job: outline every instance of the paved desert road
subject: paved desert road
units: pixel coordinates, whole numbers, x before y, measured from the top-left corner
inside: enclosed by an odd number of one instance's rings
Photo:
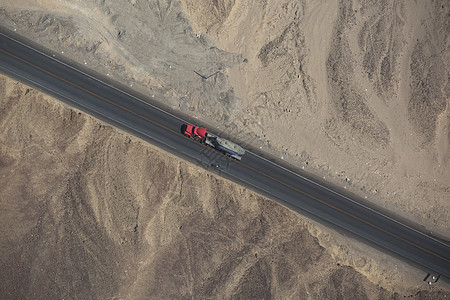
[[[441,241],[420,232],[329,189],[302,177],[255,154],[247,152],[241,161],[232,160],[209,148],[185,137],[180,134],[180,127],[185,121],[114,87],[112,83],[105,83],[62,62],[40,52],[0,33],[0,70],[4,73],[48,93],[57,96],[65,102],[155,144],[205,166],[218,163],[220,173],[241,183],[245,183],[297,211],[306,212],[325,221],[328,225],[342,228],[367,241],[371,244],[383,248],[420,266],[425,270],[450,278],[450,247]]]

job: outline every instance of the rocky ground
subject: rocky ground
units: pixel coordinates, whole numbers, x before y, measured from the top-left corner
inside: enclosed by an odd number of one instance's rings
[[[62,55],[153,97],[164,106],[192,115],[219,131],[227,131],[250,147],[262,149],[354,192],[383,209],[387,209],[428,231],[448,239],[449,225],[449,172],[448,6],[445,1],[421,1],[417,3],[397,1],[195,1],[44,1],[16,0],[0,7],[0,24]],[[402,298],[406,296],[434,299],[448,294],[446,283],[429,288],[422,282],[423,272],[361,243],[296,214],[260,196],[187,163],[93,119],[27,87],[2,77],[0,111],[0,186],[1,214],[0,265],[3,270],[0,291],[11,298],[159,298],[166,297],[233,298]]]
[[[422,273],[412,270],[414,276],[405,275],[409,270],[406,265],[391,271],[372,263],[373,273],[368,277],[357,271],[347,259],[336,254],[332,245],[327,245],[327,229],[265,198],[192,165],[69,107],[65,106],[58,101],[5,77],[0,77],[0,184],[3,188],[1,192],[0,247],[0,289],[3,299],[49,299],[60,298],[79,299],[216,298],[239,298],[243,299],[288,298],[335,299],[356,297],[362,299],[415,297],[421,299],[435,299],[446,295],[445,286],[427,287],[418,276]],[[373,251],[366,245],[355,263],[357,267],[367,266],[367,251]],[[396,286],[373,282],[381,273]],[[376,252],[382,262],[389,263],[391,258]],[[413,281],[401,284],[405,278]],[[348,247],[344,241],[339,247]],[[337,232],[341,239],[348,239]]]

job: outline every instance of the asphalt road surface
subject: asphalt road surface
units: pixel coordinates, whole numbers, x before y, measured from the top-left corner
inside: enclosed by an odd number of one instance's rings
[[[425,270],[450,278],[450,247],[443,242],[416,230],[327,188],[273,163],[248,151],[239,162],[223,155],[213,149],[187,138],[180,133],[180,127],[185,121],[114,87],[111,82],[108,84],[76,69],[63,62],[23,44],[0,33],[0,71],[53,95],[72,105],[124,129],[146,140],[205,166],[218,165],[217,171],[227,177],[250,186],[298,211],[303,211],[325,221],[330,225],[342,228],[364,239],[370,243],[394,253],[420,266]]]

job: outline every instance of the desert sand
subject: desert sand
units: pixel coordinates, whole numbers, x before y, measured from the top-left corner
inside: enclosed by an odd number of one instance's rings
[[[51,1],[18,0],[1,5],[0,24],[54,51],[55,55],[66,57],[150,96],[166,107],[197,118],[203,124],[252,148],[269,153],[337,186],[348,189],[372,205],[392,213],[424,231],[449,240],[449,172],[448,5],[445,1],[262,1]],[[2,77],[0,102],[1,270],[0,292],[10,298],[237,298],[401,298],[410,296],[433,299],[446,296],[449,289],[445,282],[430,287],[423,282],[423,271],[287,209],[267,199],[175,157],[15,81]],[[204,75],[216,74],[204,80],[194,72]]]

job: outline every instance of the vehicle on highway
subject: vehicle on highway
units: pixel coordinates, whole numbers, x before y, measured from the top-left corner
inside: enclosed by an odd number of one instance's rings
[[[203,144],[205,144],[220,151],[226,155],[235,159],[240,160],[246,151],[240,146],[224,138],[219,137],[211,133],[207,132],[206,128],[194,126],[189,124],[183,124],[181,128],[182,133],[187,136]]]
[[[206,136],[206,128],[198,127],[188,124],[183,124],[182,127],[182,132],[187,136],[202,142],[205,140]]]

